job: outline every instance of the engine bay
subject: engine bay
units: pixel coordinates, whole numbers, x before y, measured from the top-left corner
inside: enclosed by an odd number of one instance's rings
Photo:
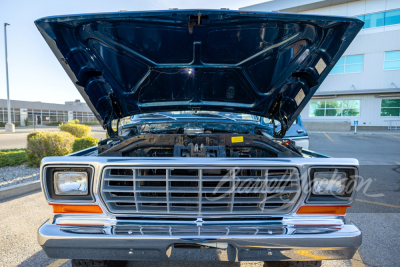
[[[301,154],[293,141],[282,139],[274,139],[266,133],[259,130],[236,133],[225,132],[217,129],[216,134],[209,129],[198,127],[184,127],[186,128],[175,130],[164,130],[159,133],[153,131],[149,131],[137,134],[137,129],[129,129],[124,135],[107,139],[100,142],[98,146],[98,156],[139,157],[226,157],[243,158],[290,157],[301,157]]]

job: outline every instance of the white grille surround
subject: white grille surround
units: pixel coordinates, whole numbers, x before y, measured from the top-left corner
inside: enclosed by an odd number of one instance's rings
[[[120,166],[116,167],[107,167],[103,169],[101,180],[101,196],[110,213],[117,215],[141,214],[162,215],[217,216],[215,215],[272,215],[289,213],[298,201],[301,194],[300,177],[298,169],[294,167],[203,167],[158,167]]]

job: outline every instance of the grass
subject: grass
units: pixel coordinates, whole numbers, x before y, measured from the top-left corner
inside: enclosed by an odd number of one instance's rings
[[[27,161],[26,157],[26,153],[25,149],[7,149],[5,150],[0,150],[0,167],[11,166],[17,166]]]

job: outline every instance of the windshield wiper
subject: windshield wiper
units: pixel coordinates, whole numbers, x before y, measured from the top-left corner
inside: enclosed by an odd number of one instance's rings
[[[170,116],[163,114],[156,114],[150,113],[148,114],[147,114],[143,116],[139,117],[140,118],[153,117],[157,117],[159,116],[175,120],[177,120],[177,119],[171,116]]]
[[[219,114],[207,113],[193,113],[193,115],[199,116],[203,116],[203,115],[207,116],[211,116],[223,118],[237,122],[235,121],[237,120],[226,116],[224,116]]]

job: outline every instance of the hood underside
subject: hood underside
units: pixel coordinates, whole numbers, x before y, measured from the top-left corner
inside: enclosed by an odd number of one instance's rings
[[[35,21],[40,32],[101,124],[106,127],[112,120],[140,113],[181,110],[207,110],[248,113],[280,120],[283,125],[291,125],[362,27],[364,22],[354,18],[296,14],[228,11],[224,10],[172,10],[170,11],[128,12],[48,17]]]

